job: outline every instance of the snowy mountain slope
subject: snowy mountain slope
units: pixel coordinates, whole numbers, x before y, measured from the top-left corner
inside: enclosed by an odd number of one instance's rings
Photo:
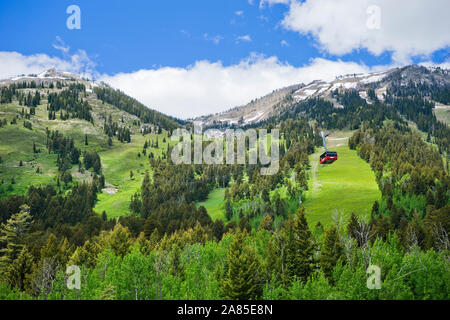
[[[330,81],[316,80],[306,85],[300,84],[277,90],[262,98],[255,100],[244,106],[235,108],[218,114],[199,117],[193,120],[198,121],[205,127],[209,127],[224,128],[232,126],[240,126],[253,125],[278,114],[296,103],[309,99],[319,97],[329,101],[333,102],[336,108],[343,108],[332,96],[332,92],[336,90],[356,90],[361,98],[365,99],[369,105],[373,103],[368,96],[368,90],[373,89],[377,97],[380,101],[384,101],[384,96],[389,87],[393,84],[402,86],[406,86],[412,83],[429,85],[450,86],[449,70],[444,70],[437,68],[412,65],[401,68],[395,68],[383,71],[365,74],[352,74],[339,76],[334,80]]]

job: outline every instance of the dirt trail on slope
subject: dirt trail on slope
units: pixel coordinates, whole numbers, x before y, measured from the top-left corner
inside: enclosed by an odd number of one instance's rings
[[[319,159],[321,154],[323,153],[323,148],[320,148],[318,152],[317,152],[312,155],[312,159],[314,159],[311,164],[310,175],[311,183],[309,193],[312,193],[319,192],[321,184],[318,181],[318,173],[319,161],[314,161],[315,159]]]

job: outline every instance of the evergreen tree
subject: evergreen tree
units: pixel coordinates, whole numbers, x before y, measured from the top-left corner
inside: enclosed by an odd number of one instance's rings
[[[80,266],[83,265],[87,266],[89,268],[94,268],[97,264],[98,259],[98,255],[101,251],[102,248],[96,243],[89,240],[87,240],[83,246],[77,248],[69,260],[69,264],[72,264]]]
[[[247,217],[242,217],[239,222],[239,229],[242,231],[248,231],[246,232],[251,233],[251,226],[249,222]]]
[[[30,215],[30,209],[27,205],[23,205],[20,212],[12,215],[10,219],[8,219],[6,223],[1,226],[0,233],[0,241],[3,245],[3,247],[0,251],[0,265],[9,265],[17,258],[23,247],[24,236],[30,224],[32,219]]]
[[[212,230],[213,235],[219,242],[222,238],[222,236],[224,232],[225,227],[223,222],[221,219],[218,219],[213,223]]]
[[[131,237],[131,234],[128,228],[124,227],[119,223],[117,223],[113,230],[106,236],[105,241],[105,245],[113,250],[116,255],[123,257],[128,253],[133,241]]]
[[[149,172],[147,171],[144,177],[142,184],[141,190],[142,206],[142,213],[141,213],[143,218],[147,218],[150,212],[150,199],[151,195],[150,192],[151,186]]]
[[[328,278],[332,278],[332,273],[339,259],[343,253],[343,248],[341,244],[337,228],[333,226],[325,232],[324,242],[321,248],[319,258],[319,262],[321,269]]]
[[[260,297],[262,293],[262,282],[260,278],[260,264],[254,250],[245,244],[246,232],[237,232],[227,252],[228,269],[223,280],[222,287],[222,294],[226,299],[237,300],[243,300],[256,299]]]
[[[227,220],[231,220],[233,215],[233,212],[229,198],[227,201],[226,199],[225,206],[226,218]]]
[[[261,230],[266,230],[272,232],[273,232],[273,219],[268,215],[266,215],[261,221],[259,226],[258,229]]]
[[[314,245],[311,233],[308,227],[303,207],[300,207],[297,212],[295,218],[291,218],[289,219],[285,228],[286,247],[285,264],[286,264],[285,279],[288,283],[295,275],[301,281],[306,282],[313,270],[314,258],[313,256],[314,252]]]
[[[267,189],[268,188],[263,188],[261,198],[262,196],[263,201],[267,203],[270,203],[270,198],[269,193]]]
[[[351,237],[355,239],[357,239],[357,233],[360,227],[359,226],[359,222],[357,217],[355,213],[353,212],[352,211],[349,222],[347,225],[347,234]]]
[[[33,288],[36,294],[42,295],[46,298],[52,289],[54,281],[59,270],[63,270],[67,263],[71,253],[71,247],[69,243],[66,239],[60,244],[54,234],[51,234],[48,238],[45,246],[41,248],[40,255],[41,258],[33,274]]]
[[[8,266],[4,275],[7,282],[12,288],[17,288],[18,290],[23,291],[30,288],[30,276],[33,270],[33,258],[26,247],[23,247],[19,253],[17,258]]]
[[[101,189],[105,188],[105,176],[103,175],[101,175],[99,179],[99,184]]]

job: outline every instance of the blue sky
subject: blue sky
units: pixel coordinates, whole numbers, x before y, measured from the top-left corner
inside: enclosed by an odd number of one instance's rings
[[[76,0],[41,1],[0,1],[0,29],[2,33],[0,44],[0,63],[8,66],[0,76],[9,76],[16,70],[20,73],[53,64],[68,71],[89,73],[98,78],[104,79],[153,107],[181,117],[196,115],[210,111],[221,111],[279,87],[297,82],[307,82],[314,78],[314,66],[318,67],[317,78],[332,77],[349,70],[368,71],[411,63],[441,64],[449,62],[449,24],[444,21],[434,29],[424,24],[425,31],[415,32],[416,18],[424,14],[428,21],[436,22],[436,13],[449,11],[448,2],[436,0],[437,6],[424,6],[428,1],[396,1],[408,5],[404,19],[392,10],[406,11],[401,7],[394,8],[385,0],[359,1],[354,5],[348,0],[252,0],[227,0],[103,1]],[[201,91],[203,74],[198,63],[204,61],[204,71],[208,74],[208,68],[214,69],[222,86],[227,86],[225,77],[248,78],[256,82],[260,73],[262,82],[269,83],[256,88],[239,84],[243,91],[235,100],[222,97],[221,89],[210,88],[209,97],[193,97],[192,91]],[[172,102],[161,89],[150,96],[142,93],[162,81],[183,85],[188,80],[199,85]],[[363,25],[369,16],[365,8],[375,2],[381,9],[381,29],[369,30]],[[70,30],[66,27],[67,7],[75,4],[81,8],[81,30]],[[141,81],[149,81],[146,88],[134,91],[136,74],[141,69]],[[276,72],[270,79],[282,79],[287,72],[286,80],[267,81],[264,75]],[[411,25],[411,33],[418,34],[414,39],[405,27]],[[18,52],[20,56],[11,58],[11,52]],[[329,74],[324,73],[327,66],[331,66]],[[399,19],[398,26],[392,20]],[[211,96],[219,96],[216,102]],[[445,33],[438,37],[435,32]],[[365,1],[367,6],[360,6]]]
[[[307,62],[309,58],[318,56],[351,61],[358,59],[369,65],[389,63],[389,54],[384,54],[378,57],[370,54],[365,51],[339,56],[332,55],[320,51],[309,37],[300,35],[292,31],[285,30],[279,25],[288,7],[281,5],[266,5],[263,9],[256,4],[251,5],[247,0],[202,0],[184,1],[176,0],[154,1],[72,1],[44,1],[24,0],[22,1],[2,1],[0,5],[0,29],[8,31],[0,46],[1,51],[18,51],[24,54],[45,53],[59,56],[60,52],[52,46],[57,35],[72,48],[83,48],[97,64],[97,70],[102,73],[129,72],[144,68],[153,68],[157,66],[187,66],[198,60],[222,61],[226,65],[235,64],[253,52],[258,52],[269,56],[276,55],[281,60],[299,66]],[[74,3],[81,8],[81,30],[69,30],[66,26],[66,8]],[[237,41],[237,37],[249,35],[251,41]]]

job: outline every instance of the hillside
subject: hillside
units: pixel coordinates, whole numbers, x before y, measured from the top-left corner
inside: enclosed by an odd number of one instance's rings
[[[146,171],[153,173],[147,156],[141,155],[144,143],[158,140],[159,146],[151,149],[152,154],[162,156],[168,147],[169,132],[183,123],[146,108],[137,101],[103,84],[80,79],[77,75],[62,73],[52,69],[37,75],[20,76],[1,81],[3,99],[8,98],[6,87],[24,85],[9,102],[1,104],[0,117],[9,124],[16,118],[16,124],[3,126],[0,146],[0,171],[2,182],[0,189],[4,196],[25,193],[30,185],[64,185],[64,189],[70,189],[71,184],[78,182],[91,182],[94,174],[91,170],[80,170],[80,166],[70,166],[71,181],[68,186],[60,181],[64,176],[55,164],[58,160],[58,154],[48,151],[48,132],[57,131],[72,139],[81,151],[98,152],[102,163],[102,174],[105,179],[103,191],[98,197],[95,207],[96,213],[107,212],[112,218],[130,214],[130,199],[139,190]],[[448,86],[448,72],[412,66],[366,75],[351,75],[341,76],[330,82],[315,81],[307,85],[298,85],[277,90],[263,98],[256,99],[249,104],[212,117],[207,116],[200,119],[207,126],[226,127],[231,124],[238,126],[247,126],[259,122],[263,124],[276,123],[284,119],[305,117],[328,129],[341,129],[349,123],[362,116],[360,109],[355,109],[357,116],[348,116],[354,104],[365,103],[366,113],[377,109],[376,104],[384,101],[387,93],[417,83],[439,88]],[[58,95],[72,85],[82,85],[81,94],[90,107],[89,121],[78,115],[66,116],[62,110],[51,119],[48,113],[49,95]],[[313,187],[307,194],[306,207],[311,214],[327,203],[322,223],[330,223],[330,212],[335,208],[328,197],[343,191],[330,189],[329,193]],[[225,202],[223,190],[211,190],[211,201],[203,203],[214,219],[223,215]],[[332,171],[347,178],[346,174],[352,167],[345,162],[352,163],[356,156],[354,152],[345,150],[345,146],[339,146],[345,156],[336,164],[337,168]],[[309,156],[312,167],[309,183],[315,186],[326,171],[325,167],[317,168],[315,159],[321,151],[317,150]],[[110,140],[109,136],[114,137],[119,131],[108,131],[105,127],[107,120],[116,127],[129,129],[130,142]],[[349,200],[349,205],[344,211],[367,211],[374,199],[370,197],[365,201]],[[438,120],[447,123],[447,106],[438,103],[433,110]],[[40,92],[40,102],[35,106],[24,106],[26,95],[33,96]],[[243,121],[220,122],[225,115]],[[350,99],[341,94],[354,91],[358,94]],[[375,176],[363,174],[373,186]],[[22,126],[23,122],[30,122],[32,130]],[[263,111],[264,116],[257,118],[255,114]],[[315,108],[316,100],[323,104]],[[358,183],[349,188],[359,189]],[[343,120],[338,120],[339,112]],[[331,114],[334,118],[327,119]]]
[[[276,114],[277,109],[283,109],[290,103],[289,101],[291,94],[295,92],[304,85],[303,84],[299,84],[275,90],[271,93],[263,97],[254,99],[246,105],[234,108],[224,112],[212,115],[207,115],[199,117],[193,120],[200,122],[205,127],[224,128],[231,126],[243,126],[253,124],[267,119]]]
[[[375,179],[375,175],[368,164],[357,155],[357,152],[348,148],[348,139],[351,134],[340,134],[338,132],[327,137],[327,146],[330,150],[337,151],[339,160],[331,165],[321,165],[318,160],[321,153],[324,152],[323,148],[318,148],[316,152],[310,156],[311,168],[309,172],[310,176],[309,189],[305,196],[306,199],[304,203],[308,221],[311,225],[315,225],[320,221],[322,225],[327,226],[333,224],[337,218],[341,217],[347,220],[352,212],[361,217],[369,218],[374,202],[381,199],[381,194]]]
[[[170,156],[177,142],[170,139],[174,128],[191,129],[191,124],[171,118],[148,108],[133,98],[100,83],[92,82],[52,70],[37,75],[21,76],[2,82],[0,92],[0,299],[220,299],[237,298],[227,286],[234,281],[240,286],[242,274],[251,288],[238,297],[244,299],[407,299],[448,298],[448,256],[450,224],[449,177],[448,173],[450,136],[447,114],[450,89],[448,71],[411,66],[375,74],[342,76],[331,82],[320,81],[283,89],[203,123],[222,130],[228,127],[267,129],[268,137],[257,147],[271,155],[278,141],[279,159],[272,159],[279,167],[272,175],[261,174],[264,164],[172,163]],[[383,284],[387,290],[367,289],[366,272],[368,260],[387,272]],[[84,273],[80,290],[69,290],[66,285],[66,265],[80,266]],[[328,165],[319,165],[319,156],[323,151],[320,131],[326,131],[328,150],[338,151],[338,161]],[[210,155],[220,157],[219,143]],[[204,150],[215,144],[202,140]],[[254,149],[245,144],[244,156]],[[221,122],[225,114],[235,120]],[[275,140],[275,129],[279,130],[279,140]],[[186,139],[198,137],[186,134]]]
[[[233,126],[256,126],[293,110],[297,104],[311,99],[320,98],[332,103],[335,109],[341,109],[345,107],[332,95],[336,90],[341,91],[354,90],[368,105],[384,100],[388,90],[401,87],[411,87],[411,85],[419,85],[428,92],[421,92],[437,102],[449,98],[432,93],[450,86],[449,71],[438,68],[429,68],[413,65],[410,66],[365,74],[356,74],[342,75],[331,81],[316,80],[306,85],[300,84],[277,90],[244,106],[234,108],[228,111],[213,115],[209,115],[196,118],[195,121],[201,122],[204,126],[221,128]]]
[[[65,137],[73,139],[75,146],[82,151],[97,152],[100,156],[103,163],[106,186],[110,188],[114,187],[119,190],[118,196],[125,190],[134,193],[145,171],[151,169],[145,158],[137,156],[144,143],[142,132],[152,133],[152,137],[167,136],[167,129],[171,130],[179,124],[172,119],[141,105],[125,95],[102,84],[81,79],[75,75],[57,72],[52,69],[38,75],[22,76],[0,82],[0,87],[4,98],[11,85],[21,87],[25,83],[26,88],[18,88],[10,102],[0,104],[0,119],[7,124],[0,127],[0,176],[2,181],[0,191],[3,196],[25,193],[30,185],[51,185],[56,186],[61,175],[57,166],[58,153],[48,151],[48,132],[57,131]],[[78,93],[89,106],[90,120],[82,119],[66,107],[59,107],[50,120],[49,111],[49,95],[60,94],[72,85],[80,85],[84,88]],[[80,166],[72,165],[69,171],[74,182],[92,181],[93,172],[87,170],[80,170]],[[106,92],[115,92],[119,100],[117,106],[104,101],[99,98],[95,91],[100,89]],[[33,96],[40,95],[39,104],[28,106],[17,98],[28,95]],[[136,174],[134,181],[140,180],[130,189],[126,183],[130,170],[134,170]],[[125,214],[130,197],[127,195],[116,214]],[[118,132],[130,132],[130,142],[119,141]],[[106,132],[106,122],[116,125],[115,131]],[[31,130],[24,127],[24,122],[31,124]],[[157,122],[147,122],[143,120],[152,120]],[[110,103],[117,101],[110,98]]]

